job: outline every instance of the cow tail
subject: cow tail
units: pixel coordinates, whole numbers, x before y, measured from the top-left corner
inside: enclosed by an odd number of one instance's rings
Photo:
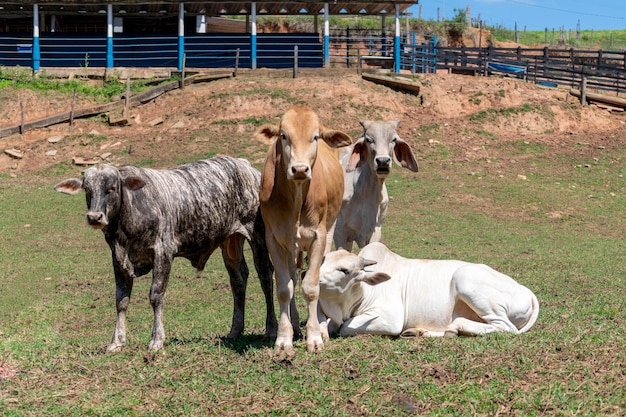
[[[534,293],[531,292],[531,305],[532,311],[531,315],[529,319],[523,327],[519,329],[519,333],[522,333],[528,331],[535,323],[538,317],[539,313],[539,303],[537,298]]]

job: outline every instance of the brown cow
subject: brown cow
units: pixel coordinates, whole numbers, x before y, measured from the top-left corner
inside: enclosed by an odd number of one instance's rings
[[[297,280],[297,259],[305,250],[308,254],[308,268],[302,279],[302,289],[307,305],[309,314],[306,326],[307,350],[311,352],[323,351],[323,340],[317,316],[317,307],[319,295],[319,272],[323,255],[329,251],[332,241],[332,231],[341,206],[344,189],[343,171],[338,159],[338,152],[335,148],[350,145],[352,140],[346,133],[325,128],[311,108],[303,106],[294,106],[285,113],[278,125],[267,125],[260,128],[258,133],[268,139],[275,139],[270,148],[262,173],[260,195],[261,213],[266,226],[266,237],[269,253],[275,269],[276,290],[280,308],[279,328],[275,346],[275,354],[294,355],[293,345],[294,333],[300,335],[298,314],[295,307],[294,294],[294,284]]]

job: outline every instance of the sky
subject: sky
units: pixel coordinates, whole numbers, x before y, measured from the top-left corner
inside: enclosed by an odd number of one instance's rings
[[[419,0],[422,10],[422,18],[426,20],[437,20],[439,8],[439,17],[451,20],[457,13],[453,9],[465,9],[469,4],[471,19],[476,19],[480,13],[480,19],[490,26],[499,26],[514,30],[516,22],[519,30],[527,29],[532,31],[550,29],[559,29],[562,25],[565,30],[571,29],[575,30],[580,23],[580,30],[626,30],[626,0]],[[417,19],[419,13],[419,6],[414,6],[410,10]]]

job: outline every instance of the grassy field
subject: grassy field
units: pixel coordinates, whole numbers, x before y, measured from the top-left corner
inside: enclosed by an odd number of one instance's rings
[[[0,177],[0,414],[7,416],[246,415],[524,415],[622,415],[626,409],[626,215],[626,149],[613,149],[595,160],[580,152],[584,139],[570,147],[493,140],[490,145],[499,158],[480,162],[463,160],[453,148],[435,142],[419,152],[420,172],[412,175],[396,168],[387,182],[392,200],[382,239],[393,250],[405,256],[442,259],[451,258],[487,263],[535,291],[541,306],[539,320],[529,332],[521,335],[496,334],[474,338],[436,339],[400,339],[365,337],[331,340],[323,354],[307,354],[303,341],[296,344],[298,355],[291,361],[278,361],[272,357],[272,344],[263,340],[264,304],[256,274],[250,274],[245,336],[233,343],[224,339],[230,327],[232,304],[227,275],[217,253],[210,261],[201,279],[183,258],[175,261],[165,311],[166,346],[163,353],[151,354],[146,349],[152,327],[152,312],[148,300],[150,277],[138,278],[129,311],[129,344],[120,354],[104,355],[115,325],[114,285],[110,254],[101,233],[84,226],[85,197],[55,194],[52,187],[64,176]],[[436,128],[423,129],[421,141],[438,134]],[[300,312],[306,315],[299,290]]]

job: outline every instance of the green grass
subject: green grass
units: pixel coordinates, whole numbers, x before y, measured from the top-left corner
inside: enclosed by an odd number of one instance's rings
[[[92,83],[87,83],[83,78],[64,80],[48,76],[44,71],[36,76],[33,76],[32,72],[29,68],[19,67],[6,67],[0,66],[0,90],[8,87],[19,88],[25,88],[43,92],[65,93],[69,94],[75,91],[78,95],[91,97],[100,101],[110,101],[114,96],[122,94],[126,91],[126,83],[120,83],[118,79],[114,77],[105,82],[95,85]],[[132,80],[130,87],[132,93],[140,92],[150,88],[154,81],[150,79],[141,79],[139,80]]]
[[[536,327],[521,335],[497,334],[473,338],[404,340],[373,336],[331,340],[322,354],[308,355],[302,341],[296,343],[297,355],[291,362],[273,359],[271,343],[263,342],[264,304],[256,274],[250,273],[245,336],[234,342],[224,340],[230,326],[232,304],[227,276],[218,254],[211,258],[201,279],[186,260],[177,259],[172,270],[165,313],[166,345],[163,353],[153,354],[146,350],[152,327],[152,313],[148,300],[150,276],[137,278],[128,317],[128,345],[120,354],[104,355],[114,327],[114,283],[109,250],[101,233],[85,226],[85,197],[56,194],[51,187],[62,178],[77,175],[77,168],[60,164],[33,178],[2,178],[0,184],[0,366],[18,371],[14,378],[0,378],[0,410],[6,416],[165,415],[497,415],[620,415],[626,407],[626,308],[625,219],[626,193],[626,152],[622,147],[603,152],[596,162],[573,145],[570,150],[530,141],[489,143],[509,162],[496,169],[479,161],[466,161],[440,143],[427,144],[420,152],[420,172],[413,174],[395,168],[386,183],[392,200],[383,230],[383,241],[396,252],[409,257],[462,259],[490,264],[535,291],[542,307]],[[438,123],[421,127],[419,142],[442,139]],[[189,156],[196,159],[218,153],[224,148],[216,140],[207,154]],[[307,317],[299,289],[298,302],[303,320]],[[147,160],[134,163],[151,166]]]

